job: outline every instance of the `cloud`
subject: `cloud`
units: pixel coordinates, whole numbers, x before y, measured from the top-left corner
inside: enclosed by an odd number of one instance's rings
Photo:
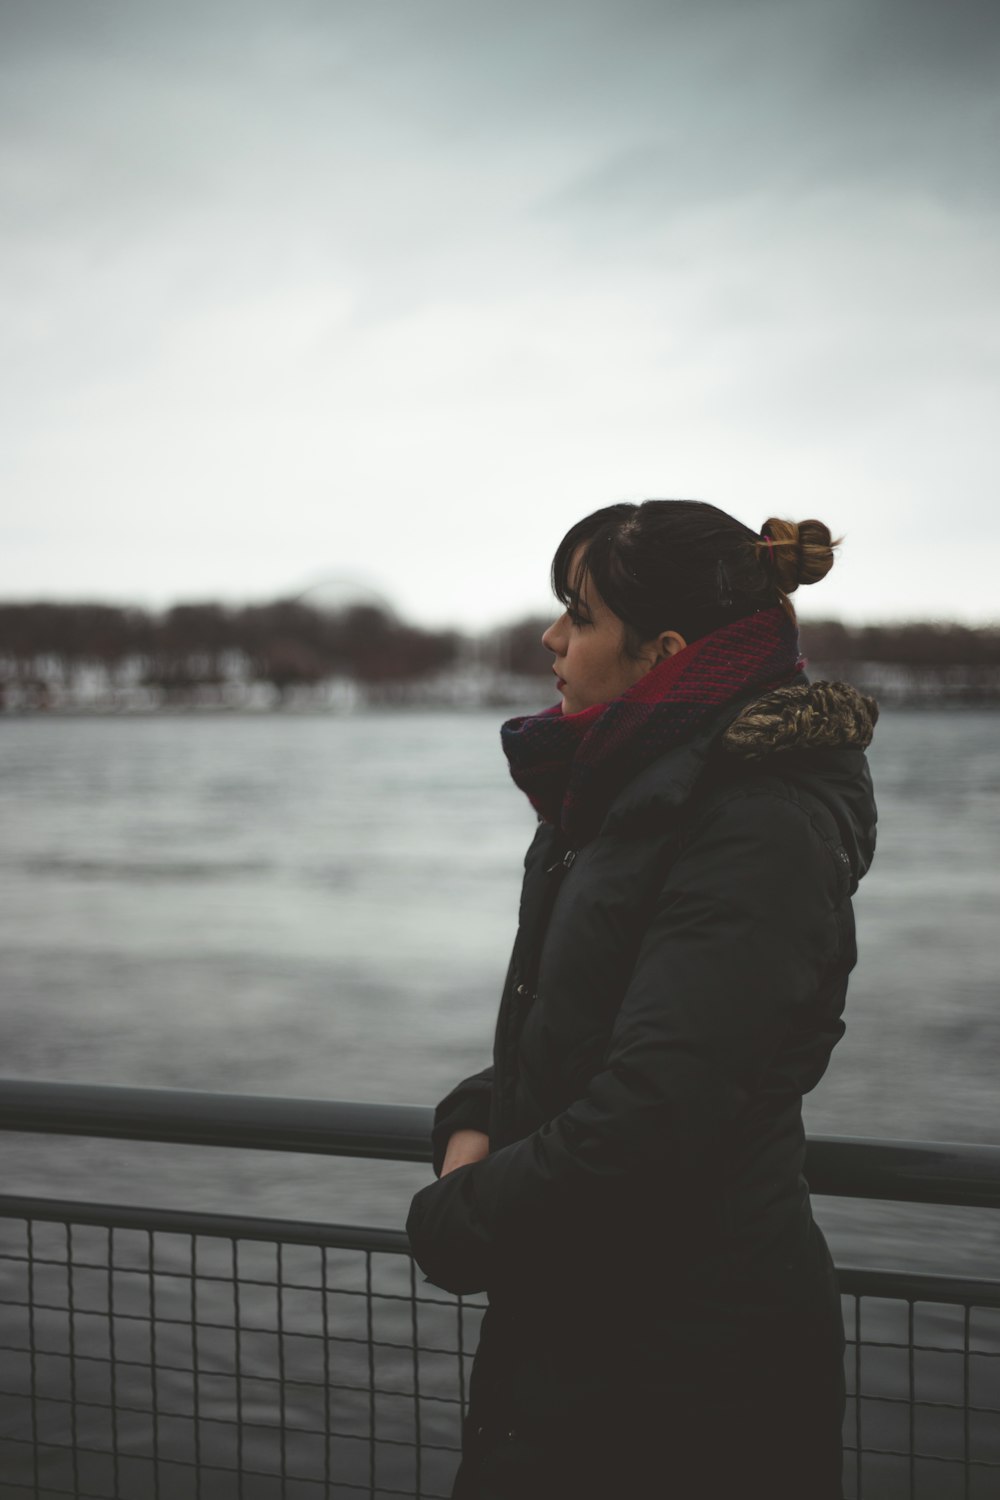
[[[472,619],[545,604],[548,555],[577,514],[613,499],[697,493],[758,526],[768,512],[828,515],[851,539],[823,602],[855,616],[933,609],[977,618],[995,612],[992,423],[1000,338],[996,283],[997,208],[992,159],[1000,14],[992,4],[811,0],[471,4],[191,3],[159,8],[54,1],[1,7],[0,302],[7,351],[3,397],[11,434],[0,462],[11,530],[1,533],[0,593],[102,591],[148,598],[280,591],[341,567],[359,566],[423,619]]]

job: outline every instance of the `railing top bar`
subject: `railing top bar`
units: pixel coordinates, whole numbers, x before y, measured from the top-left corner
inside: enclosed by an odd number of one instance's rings
[[[1000,1208],[1000,1146],[958,1142],[930,1142],[843,1136],[812,1136],[807,1143],[805,1173],[813,1194],[854,1197],[930,1204]]]
[[[429,1163],[432,1110],[428,1107],[200,1091],[0,1079],[0,1130],[114,1138]],[[811,1191],[817,1194],[1000,1208],[1000,1146],[815,1135],[808,1140],[805,1171]]]
[[[0,1130],[89,1136],[395,1160],[429,1161],[431,1111],[424,1107],[161,1088],[146,1088],[0,1079]]]

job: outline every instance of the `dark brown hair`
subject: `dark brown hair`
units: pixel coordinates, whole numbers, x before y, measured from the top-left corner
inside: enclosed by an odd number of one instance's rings
[[[814,519],[795,522],[771,516],[759,534],[715,506],[698,500],[648,500],[641,503],[622,502],[599,509],[573,525],[559,544],[551,567],[552,590],[563,606],[576,611],[581,601],[568,576],[576,546],[585,542],[580,583],[589,575],[607,606],[625,623],[625,654],[636,657],[640,644],[667,630],[675,630],[689,643],[722,625],[779,603],[794,622],[797,616],[788,596],[801,584],[815,583],[829,571],[841,538],[834,540],[826,524]]]

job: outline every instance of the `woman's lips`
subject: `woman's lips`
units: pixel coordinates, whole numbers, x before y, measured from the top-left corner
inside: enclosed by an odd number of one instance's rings
[[[565,680],[561,678],[557,677],[556,682],[557,690],[561,692],[565,687]]]

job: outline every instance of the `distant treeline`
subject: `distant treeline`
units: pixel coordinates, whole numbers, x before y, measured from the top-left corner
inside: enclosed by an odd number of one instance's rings
[[[104,604],[0,603],[0,679],[46,678],[53,670],[68,681],[80,667],[101,667],[113,682],[127,665],[139,664],[144,685],[173,688],[225,681],[240,667],[252,679],[270,682],[279,688],[343,675],[366,683],[424,676],[446,668],[456,659],[461,639],[457,631],[432,632],[407,624],[379,606],[358,604],[336,611],[323,611],[292,600],[231,609],[215,603],[178,605],[161,613]]]
[[[467,665],[521,677],[545,676],[551,669],[551,657],[539,640],[552,616],[523,618],[477,636],[454,629],[431,631],[401,620],[391,609],[363,602],[327,611],[294,599],[231,608],[215,603],[177,605],[162,612],[97,603],[0,602],[0,685],[73,685],[81,673],[97,671],[112,688],[128,683],[158,689],[167,700],[180,699],[192,689],[235,681],[269,683],[282,699],[289,689],[340,678],[370,689],[424,680]],[[859,664],[941,673],[957,667],[992,678],[1000,662],[1000,628],[929,622],[852,626],[831,620],[801,623],[801,650],[831,675],[855,676]]]

